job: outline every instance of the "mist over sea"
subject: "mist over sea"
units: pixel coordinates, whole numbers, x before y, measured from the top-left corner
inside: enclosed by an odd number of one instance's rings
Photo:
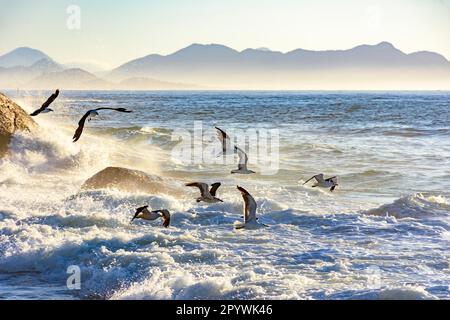
[[[450,92],[277,92],[211,91],[207,92],[63,91],[52,107],[55,111],[35,118],[42,130],[32,135],[17,134],[10,145],[11,157],[0,161],[0,299],[11,299],[307,299],[450,299]],[[174,129],[193,130],[195,121],[201,121],[206,141],[215,141],[214,125],[229,131],[250,129],[279,130],[279,162],[276,174],[236,176],[229,173],[236,165],[185,163],[172,159]],[[180,193],[159,192],[155,194],[133,193],[117,190],[80,190],[84,181],[109,165],[141,170],[168,179]],[[242,220],[242,198],[235,185],[244,186],[257,200],[259,220],[270,227],[256,230],[234,230],[233,223]],[[196,204],[197,190],[185,189],[182,184],[193,181],[223,182],[218,192],[224,204]],[[172,212],[171,228],[162,228],[160,222],[130,221],[136,208],[147,204],[153,209],[166,208]],[[88,110],[101,107],[122,107],[135,111],[131,114],[104,112],[87,124],[81,140],[74,145],[71,139],[80,118]],[[49,95],[42,91],[11,91],[5,93],[30,113]],[[302,183],[317,173],[339,176],[339,185],[334,193]],[[66,288],[67,267],[77,265],[81,271],[81,291]],[[265,167],[252,164],[254,171],[261,172]]]

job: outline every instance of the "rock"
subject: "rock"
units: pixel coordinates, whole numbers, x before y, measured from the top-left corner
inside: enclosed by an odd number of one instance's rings
[[[172,181],[166,180],[156,175],[152,175],[141,171],[118,167],[109,167],[99,172],[90,178],[82,185],[82,189],[106,189],[108,188],[117,189],[129,192],[140,192],[152,194],[164,193],[165,194],[173,194],[177,195],[181,194],[180,189],[176,187]]]
[[[38,127],[36,123],[21,107],[6,96],[0,93],[0,158],[4,156],[7,153],[10,140],[13,134],[19,131],[29,132]]]

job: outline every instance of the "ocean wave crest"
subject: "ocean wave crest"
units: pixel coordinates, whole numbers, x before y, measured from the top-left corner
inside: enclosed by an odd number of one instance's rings
[[[416,218],[425,218],[438,215],[450,215],[450,205],[448,201],[444,196],[438,195],[425,195],[421,193],[416,193],[418,194],[409,195],[396,200],[392,203],[383,205],[377,208],[364,211],[361,213],[369,215],[388,216],[393,216],[396,218],[405,218],[409,217]]]

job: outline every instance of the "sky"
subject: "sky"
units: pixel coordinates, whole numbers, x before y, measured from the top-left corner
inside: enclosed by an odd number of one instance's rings
[[[390,42],[406,53],[424,50],[438,52],[450,60],[450,0],[339,0],[317,0],[313,1],[289,0],[167,0],[161,1],[149,0],[0,0],[0,55],[22,46],[32,47],[43,51],[60,63],[92,63],[106,69],[115,67],[130,60],[154,53],[169,54],[193,43],[218,43],[240,50],[263,47],[284,52],[299,48],[315,50],[348,49],[363,44],[374,44],[384,41]],[[77,11],[67,11],[72,5],[79,9],[79,21]]]

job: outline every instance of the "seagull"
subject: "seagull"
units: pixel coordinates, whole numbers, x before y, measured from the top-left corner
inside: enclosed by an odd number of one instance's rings
[[[200,189],[201,195],[200,197],[196,199],[197,203],[202,201],[208,203],[213,203],[222,202],[224,201],[216,197],[216,193],[217,189],[221,186],[221,183],[215,183],[211,185],[211,189],[209,189],[209,185],[205,183],[193,182],[195,183],[190,183],[185,185],[188,187],[196,187]]]
[[[131,221],[132,222],[136,219],[142,219],[152,221],[159,219],[157,218],[162,218],[163,220],[163,225],[165,228],[169,227],[170,223],[171,216],[169,211],[164,209],[162,210],[149,211],[148,208],[150,206],[144,206],[137,209],[135,214]]]
[[[221,142],[222,146],[222,155],[226,156],[227,150],[229,150],[230,144],[230,138],[226,132],[221,129],[217,127],[214,128],[217,130],[218,138]],[[220,156],[220,155],[221,154],[217,155]]]
[[[319,174],[314,176],[308,180],[302,185],[304,185],[313,179],[317,180],[316,181],[316,182],[312,187],[330,188],[330,191],[333,192],[338,184],[337,178],[336,176],[326,179],[324,179],[324,175],[323,174]]]
[[[258,219],[256,216],[257,203],[247,190],[237,185],[237,189],[241,192],[244,202],[244,224],[238,224],[234,227],[237,229],[248,228],[254,227],[263,226],[267,227],[267,225],[261,224],[258,223]]]
[[[112,110],[125,113],[131,113],[132,111],[127,110],[124,108],[109,108],[105,107],[103,108],[99,108],[91,110],[88,111],[81,119],[78,123],[78,127],[73,137],[73,142],[77,142],[80,138],[82,134],[85,124],[86,120],[90,121],[93,117],[98,116],[98,111],[103,110]]]
[[[42,104],[41,108],[38,109],[29,115],[32,116],[36,116],[40,114],[41,113],[48,113],[53,111],[55,111],[50,108],[48,108],[54,101],[58,96],[59,94],[59,90],[57,89],[47,100],[44,104]]]
[[[235,153],[238,153],[239,159],[238,170],[235,170],[231,171],[231,174],[251,174],[255,173],[254,171],[250,170],[247,169],[248,157],[246,153],[241,149],[239,147],[235,146]]]

